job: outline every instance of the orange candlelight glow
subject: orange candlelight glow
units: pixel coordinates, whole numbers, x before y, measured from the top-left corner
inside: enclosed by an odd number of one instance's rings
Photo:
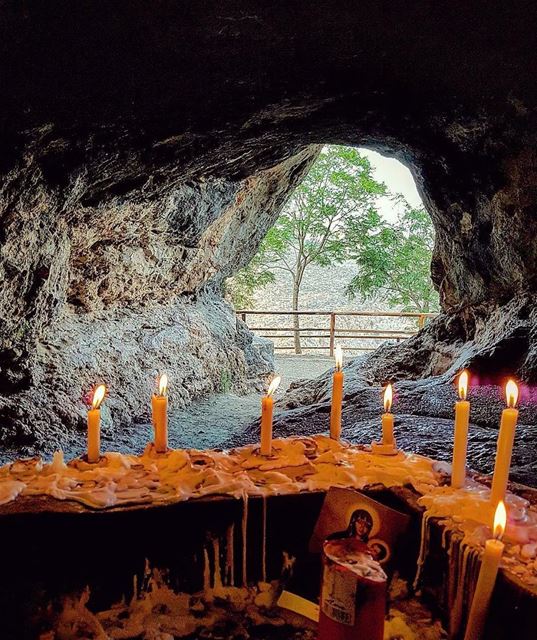
[[[392,385],[390,382],[386,387],[384,393],[384,408],[386,413],[389,413],[391,409],[393,400],[393,392]]]
[[[341,371],[342,367],[343,359],[343,354],[342,349],[340,345],[335,346],[335,365],[336,371]]]
[[[514,408],[517,403],[519,392],[518,388],[515,382],[511,379],[507,382],[505,392],[506,390],[506,400],[508,408]]]
[[[460,400],[466,400],[467,396],[467,393],[469,376],[467,371],[463,370],[460,375],[458,381],[458,392]]]
[[[503,500],[500,500],[497,506],[495,513],[493,529],[493,534],[495,539],[500,540],[502,539],[506,526],[507,516],[505,505]]]
[[[106,392],[106,386],[102,384],[97,386],[94,392],[92,402],[92,409],[99,409],[100,406],[105,396]]]
[[[167,395],[168,377],[166,373],[163,373],[159,378],[159,391],[158,395],[164,397]]]
[[[272,380],[269,386],[267,391],[267,395],[268,397],[272,396],[277,389],[280,384],[281,380],[281,376],[275,376]]]

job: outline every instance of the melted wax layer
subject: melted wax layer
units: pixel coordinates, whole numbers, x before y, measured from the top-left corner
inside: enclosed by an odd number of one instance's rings
[[[337,442],[325,436],[320,435],[309,438],[294,438],[274,440],[272,457],[260,456],[258,445],[251,445],[228,451],[171,450],[165,454],[157,454],[150,444],[141,456],[106,453],[98,464],[89,464],[80,458],[65,464],[62,452],[55,453],[51,463],[44,463],[40,458],[18,461],[0,468],[0,505],[14,500],[19,496],[48,496],[61,500],[75,501],[91,508],[98,509],[136,504],[173,502],[214,495],[226,495],[236,497],[292,494],[304,491],[326,490],[333,486],[360,489],[369,484],[383,483],[386,487],[409,485],[422,494],[439,484],[439,474],[435,471],[433,461],[423,456],[400,453],[394,456],[381,456],[351,445]]]
[[[432,519],[443,521],[447,531],[457,533],[467,551],[458,555],[465,566],[471,568],[470,554],[480,554],[486,539],[491,537],[492,508],[489,503],[490,493],[488,488],[469,479],[463,489],[456,490],[443,484],[447,467],[426,457],[400,452],[393,456],[376,455],[366,448],[335,441],[321,434],[313,437],[297,437],[273,441],[273,453],[270,457],[260,456],[258,444],[227,451],[172,450],[158,455],[150,444],[141,456],[107,452],[97,464],[89,464],[81,458],[65,463],[62,452],[56,453],[49,464],[38,458],[18,461],[0,468],[0,505],[16,500],[18,496],[48,496],[60,500],[74,501],[91,508],[98,509],[131,505],[172,503],[207,496],[225,495],[245,499],[251,496],[282,495],[340,487],[360,489],[368,485],[381,484],[387,487],[410,485],[422,496],[419,501],[424,510],[420,567],[426,558],[429,524]],[[514,574],[530,588],[537,589],[537,510],[521,497],[509,494],[506,499],[509,520],[505,536],[506,549],[502,562],[503,568]],[[446,548],[452,538],[445,535]],[[464,567],[456,567],[457,571],[465,572]]]

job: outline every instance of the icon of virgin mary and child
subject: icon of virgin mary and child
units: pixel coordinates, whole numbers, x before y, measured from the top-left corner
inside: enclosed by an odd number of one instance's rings
[[[387,545],[383,541],[376,539],[370,540],[370,536],[374,523],[373,518],[369,511],[362,509],[356,509],[351,515],[347,529],[331,534],[328,538],[329,540],[353,538],[367,545],[370,553],[377,561],[382,562],[387,559],[389,552]]]

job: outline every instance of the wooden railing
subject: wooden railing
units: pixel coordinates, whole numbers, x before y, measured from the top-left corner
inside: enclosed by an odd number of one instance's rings
[[[332,357],[336,343],[360,340],[372,345],[375,340],[378,344],[384,341],[399,342],[416,334],[423,327],[429,319],[437,315],[433,313],[359,311],[353,312],[318,311],[274,311],[240,310],[236,313],[249,327],[254,332],[263,337],[279,340],[274,349],[301,352],[296,350],[295,336],[298,334],[304,342],[302,349],[306,351],[313,350],[327,350]],[[307,327],[301,326],[282,326],[279,322],[276,327],[263,322],[264,326],[249,325],[248,320],[251,316],[271,317],[275,316],[305,319],[309,317],[318,320],[326,319],[326,323],[322,322],[320,326]],[[337,319],[344,318],[404,319],[405,325],[401,329],[387,328],[368,328],[347,326],[338,326]],[[361,345],[352,347],[345,344],[345,351],[366,351],[375,349],[378,345],[370,346]],[[294,341],[290,344],[281,344],[281,341],[290,338]],[[307,340],[315,340],[316,344],[306,344]]]

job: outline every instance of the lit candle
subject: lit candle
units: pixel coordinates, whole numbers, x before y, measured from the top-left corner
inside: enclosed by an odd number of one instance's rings
[[[384,405],[385,413],[382,414],[382,444],[395,447],[395,442],[393,430],[394,430],[394,415],[390,412],[393,400],[393,389],[390,383],[386,387],[384,393]]]
[[[335,371],[333,375],[333,381],[331,407],[330,422],[330,437],[335,440],[339,440],[341,433],[341,424],[344,376],[342,369],[343,356],[341,346],[337,345],[335,349]]]
[[[486,541],[485,548],[481,561],[481,566],[477,583],[472,602],[465,633],[464,640],[479,640],[482,636],[487,616],[487,612],[495,584],[504,547],[501,541],[506,523],[506,511],[504,503],[500,501],[497,506],[494,519],[493,538]]]
[[[510,469],[513,445],[518,415],[518,411],[515,407],[518,399],[518,388],[516,384],[513,380],[509,380],[506,385],[506,394],[507,408],[503,410],[501,420],[499,433],[497,443],[497,449],[494,472],[491,491],[491,504],[496,504],[505,497]]]
[[[167,414],[168,406],[167,390],[168,380],[167,374],[163,373],[159,378],[158,392],[152,396],[152,415],[154,431],[154,440],[155,448],[157,453],[165,453],[168,448],[168,418]]]
[[[266,395],[262,399],[261,432],[261,454],[267,456],[271,455],[272,447],[272,433],[273,411],[273,403],[274,405],[273,395],[279,385],[281,380],[280,375],[273,378],[270,384]]]
[[[459,399],[455,404],[455,418],[454,443],[452,465],[451,485],[455,488],[460,488],[464,486],[466,475],[466,464],[470,403],[466,400],[467,396],[468,380],[468,373],[465,369],[460,375],[458,381],[458,387]]]
[[[92,401],[92,408],[88,411],[87,418],[88,429],[87,440],[87,459],[89,463],[95,463],[99,461],[100,457],[100,406],[104,398],[106,391],[105,385],[98,385],[95,389]]]

